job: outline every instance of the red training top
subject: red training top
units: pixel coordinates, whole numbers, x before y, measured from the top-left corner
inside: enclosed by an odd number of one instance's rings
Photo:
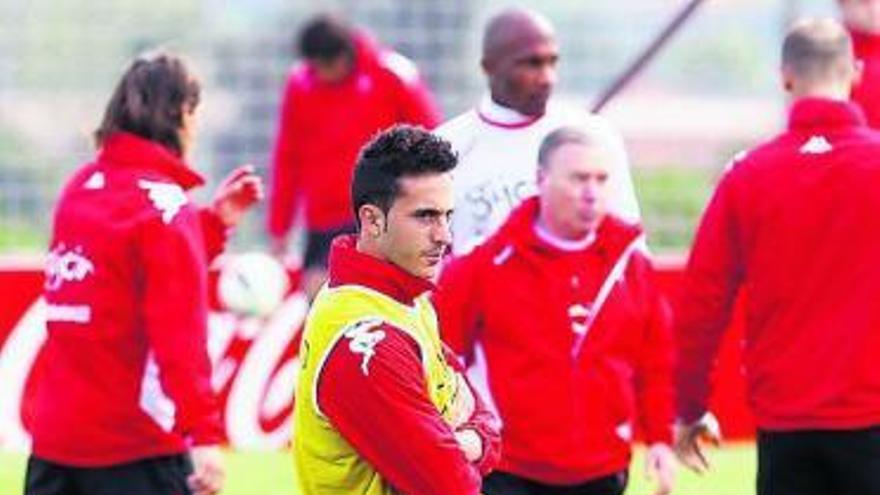
[[[204,181],[179,158],[157,143],[120,132],[108,138],[95,161],[80,168],[65,187],[56,207],[50,253],[47,259],[45,291],[48,337],[43,350],[41,380],[36,384],[31,429],[35,456],[66,465],[93,467],[117,464],[154,456],[182,453],[192,444],[214,444],[221,440],[220,414],[211,386],[206,340],[207,300],[207,263],[223,246],[226,231],[217,217],[190,204],[186,191]]]
[[[361,148],[375,134],[397,123],[409,123],[431,128],[439,122],[439,113],[414,64],[399,53],[379,47],[363,35],[356,37],[356,57],[354,70],[342,82],[328,85],[318,80],[311,65],[305,62],[293,68],[285,88],[275,149],[268,216],[268,229],[271,236],[281,237],[287,234],[296,215],[297,208],[304,208],[306,228],[314,230],[330,230],[348,225],[354,222],[349,187],[356,159]]]
[[[483,455],[474,464],[462,463],[463,457],[453,432],[429,397],[420,347],[405,331],[386,323],[381,327],[386,336],[375,346],[375,353],[370,360],[370,374],[362,373],[362,356],[346,345],[336,345],[329,353],[321,372],[317,395],[321,410],[347,441],[400,493],[426,495],[477,495],[482,478],[498,462],[500,441],[497,430],[491,425],[493,417],[477,396],[474,413],[458,430],[471,429],[482,439]],[[412,305],[415,298],[433,288],[433,284],[412,275],[393,265],[356,250],[354,235],[336,238],[331,248],[329,267],[329,286],[355,284],[370,288],[403,304]],[[446,359],[454,367],[458,367],[455,356],[447,352]]]
[[[722,178],[703,217],[686,270],[682,295],[677,312],[679,346],[678,390],[680,416],[686,421],[693,421],[705,411],[710,384],[709,373],[740,288],[745,296],[744,366],[749,401],[761,429],[776,431],[815,429],[854,429],[880,424],[880,368],[877,364],[877,351],[880,347],[880,306],[876,305],[880,288],[880,224],[880,134],[869,129],[859,108],[852,103],[807,97],[792,104],[787,131],[736,159]]]
[[[435,298],[444,340],[472,364],[470,378],[487,401],[491,398],[503,423],[501,470],[547,484],[575,484],[623,471],[630,463],[630,445],[635,429],[641,426],[649,443],[671,441],[673,414],[672,377],[672,343],[668,309],[654,286],[651,264],[640,250],[640,229],[609,216],[602,221],[592,244],[570,252],[550,244],[537,234],[534,227],[538,210],[538,198],[531,198],[515,209],[496,234],[466,256],[454,260],[443,271]],[[597,295],[607,279],[610,290],[603,306],[597,310]],[[579,334],[585,334],[578,354],[572,356]]]

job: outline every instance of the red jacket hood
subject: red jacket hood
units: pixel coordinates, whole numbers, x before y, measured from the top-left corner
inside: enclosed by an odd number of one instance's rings
[[[397,266],[360,251],[356,248],[357,236],[353,234],[338,236],[332,243],[329,258],[329,285],[333,287],[349,284],[362,285],[387,295],[404,304],[412,305],[415,298],[434,289],[434,284],[428,280],[417,277],[409,273]]]
[[[157,172],[170,178],[186,190],[204,184],[204,179],[184,162],[182,158],[173,153],[168,149],[157,143],[127,132],[118,132],[108,137],[104,142],[99,154],[99,161],[111,163],[118,166],[133,166]]]
[[[539,199],[536,195],[524,200],[518,207],[513,210],[508,218],[495,234],[484,244],[488,246],[497,246],[510,245],[537,256],[555,256],[563,252],[543,240],[535,232],[534,225],[539,209]],[[602,221],[598,229],[595,242],[592,246],[597,249],[602,255],[611,257],[619,255],[626,247],[642,233],[642,229],[637,225],[630,224],[612,215],[608,214]]]
[[[379,42],[365,32],[355,32],[353,39],[355,50],[355,64],[356,70],[363,70],[374,67],[378,65],[379,55],[384,49]]]

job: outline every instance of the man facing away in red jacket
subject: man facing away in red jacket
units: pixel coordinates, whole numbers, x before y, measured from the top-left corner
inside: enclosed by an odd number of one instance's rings
[[[880,287],[880,135],[868,128],[860,107],[847,101],[858,72],[850,39],[845,29],[833,20],[807,20],[797,23],[785,37],[782,50],[783,85],[792,97],[787,130],[735,159],[724,174],[703,217],[687,267],[678,317],[678,413],[684,425],[678,443],[683,460],[699,469],[705,467],[698,443],[709,392],[709,373],[736,297],[742,288],[745,298],[744,366],[748,398],[758,426],[758,495],[880,494],[880,369],[877,365],[877,352],[880,347],[880,306],[876,305]]]
[[[180,58],[166,54],[140,56],[125,71],[107,105],[103,121],[95,134],[100,148],[94,160],[78,169],[66,183],[55,208],[51,245],[46,261],[44,294],[47,312],[47,340],[42,350],[40,379],[35,388],[34,410],[29,427],[33,437],[33,453],[29,459],[24,492],[29,495],[178,494],[213,495],[221,490],[225,478],[221,454],[222,424],[218,402],[211,386],[211,368],[207,346],[207,263],[222,250],[227,232],[262,195],[262,185],[249,166],[234,170],[221,185],[211,207],[200,209],[190,201],[189,191],[204,181],[185,159],[195,140],[200,84]]]
[[[547,135],[539,148],[537,174],[538,196],[525,200],[490,239],[467,255],[452,261],[442,273],[436,298],[443,338],[471,364],[470,376],[481,397],[497,410],[502,424],[502,457],[499,469],[484,479],[483,490],[486,495],[588,494],[621,495],[626,487],[634,431],[640,428],[649,444],[647,471],[658,479],[657,494],[670,493],[674,482],[674,456],[670,447],[673,415],[672,378],[672,342],[666,308],[652,282],[652,267],[642,250],[643,237],[640,229],[606,213],[611,154],[606,135],[591,128],[563,127]]]
[[[365,34],[330,16],[320,16],[308,22],[300,34],[298,48],[304,61],[292,69],[284,91],[275,150],[268,216],[268,229],[274,254],[284,256],[287,251],[287,238],[293,222],[302,215],[306,237],[303,258],[305,290],[311,297],[326,279],[326,264],[331,240],[339,234],[355,232],[349,187],[358,151],[373,135],[397,123],[407,123],[432,128],[440,121],[437,108],[415,65],[401,54],[380,46]]]

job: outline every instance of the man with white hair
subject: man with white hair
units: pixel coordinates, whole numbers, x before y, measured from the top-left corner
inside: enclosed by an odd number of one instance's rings
[[[475,384],[483,398],[495,407],[502,422],[503,449],[499,469],[484,479],[483,492],[488,495],[561,495],[565,494],[620,495],[626,489],[633,431],[639,426],[648,444],[647,471],[658,480],[657,494],[670,494],[674,481],[674,456],[671,449],[673,409],[672,386],[672,342],[666,308],[654,284],[650,260],[642,253],[642,229],[608,213],[609,184],[614,181],[614,150],[605,133],[592,129],[565,127],[550,133],[539,147],[536,170],[537,196],[526,199],[488,240],[468,254],[454,260],[443,270],[436,297],[443,339],[458,353],[469,358],[480,355]]]

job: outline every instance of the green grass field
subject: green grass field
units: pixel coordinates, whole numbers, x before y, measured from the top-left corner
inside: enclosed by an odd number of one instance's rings
[[[649,245],[654,253],[660,254],[683,253],[689,249],[699,218],[710,196],[716,181],[717,171],[701,168],[671,167],[643,169],[633,169],[633,177],[643,216],[644,225],[647,231]]]
[[[720,450],[712,452],[713,471],[704,477],[680,470],[678,484],[674,494],[679,495],[742,495],[754,492],[755,463],[754,450],[751,444],[729,445]],[[227,458],[228,483],[223,495],[294,495],[292,470],[289,456],[282,453],[228,453]],[[26,459],[21,455],[0,453],[0,495],[15,495],[21,493]],[[631,471],[631,484],[627,495],[648,495],[652,493],[653,485],[645,480],[641,455],[637,455]]]

